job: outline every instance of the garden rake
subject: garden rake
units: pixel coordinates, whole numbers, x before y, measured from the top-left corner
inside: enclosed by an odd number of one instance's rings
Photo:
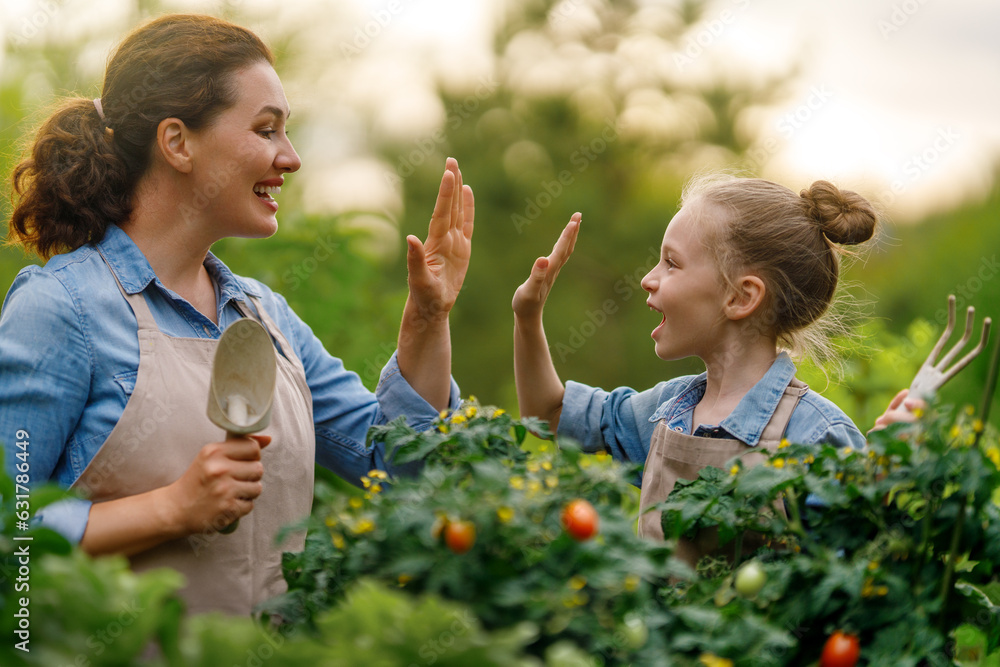
[[[938,389],[965,367],[983,350],[988,340],[992,320],[987,316],[983,321],[979,344],[950,368],[946,368],[954,359],[971,338],[975,314],[974,306],[968,307],[964,335],[947,353],[939,362],[935,362],[954,330],[956,321],[956,299],[954,295],[948,295],[948,325],[916,375],[909,389],[909,396],[929,402],[934,396]]]

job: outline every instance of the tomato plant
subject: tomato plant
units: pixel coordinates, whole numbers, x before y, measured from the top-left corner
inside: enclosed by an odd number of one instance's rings
[[[444,535],[445,543],[451,551],[457,554],[463,554],[469,551],[475,543],[476,537],[476,529],[474,523],[467,521],[458,520],[456,521],[449,521],[444,528]]]
[[[860,655],[860,647],[858,637],[838,630],[829,637],[824,646],[820,662],[820,667],[854,667]]]
[[[583,499],[574,499],[565,506],[561,514],[561,522],[567,533],[577,541],[585,541],[596,535],[599,529],[599,516],[592,504]]]

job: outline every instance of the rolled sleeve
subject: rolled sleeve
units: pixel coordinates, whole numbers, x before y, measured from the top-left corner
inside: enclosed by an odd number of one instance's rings
[[[61,534],[72,543],[76,544],[81,541],[87,527],[92,501],[76,498],[69,498],[54,503],[45,507],[37,513],[34,520],[37,524],[51,529]]]
[[[583,451],[591,453],[607,450],[601,427],[604,406],[609,393],[603,390],[572,381],[567,381],[557,430],[559,436],[569,438],[579,443]]]
[[[391,421],[401,416],[405,416],[409,425],[417,431],[424,431],[431,427],[433,421],[438,415],[437,410],[415,391],[401,373],[397,359],[397,352],[394,352],[381,372],[375,394],[386,422]],[[450,410],[457,408],[461,401],[459,388],[455,380],[451,378],[449,405]]]
[[[645,462],[654,425],[647,420],[660,400],[660,386],[640,393],[628,387],[621,387],[609,392],[569,380],[566,385],[558,429],[558,435],[576,440],[586,452],[608,451],[616,460],[639,463]]]

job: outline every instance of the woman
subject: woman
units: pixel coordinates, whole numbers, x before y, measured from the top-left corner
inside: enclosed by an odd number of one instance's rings
[[[29,266],[14,280],[0,318],[0,440],[5,441],[7,468],[14,468],[14,433],[28,432],[31,483],[52,480],[81,490],[90,500],[64,502],[47,510],[43,519],[93,554],[124,553],[138,570],[168,565],[186,574],[189,609],[249,613],[255,604],[282,591],[281,551],[302,549],[302,534],[277,547],[274,537],[281,526],[309,514],[315,461],[354,483],[370,469],[386,467],[386,452],[364,446],[367,428],[405,414],[416,428],[426,427],[440,410],[457,405],[458,390],[452,379],[448,317],[468,269],[473,227],[473,197],[454,160],[448,160],[425,243],[408,237],[409,296],[404,309],[397,351],[384,369],[375,395],[329,353],[280,296],[256,281],[234,275],[208,249],[224,237],[268,237],[276,231],[279,187],[301,163],[284,130],[290,111],[268,48],[250,30],[207,16],[176,15],[159,18],[128,34],[110,59],[100,99],[67,101],[40,128],[30,156],[13,171],[16,201],[10,225],[10,239],[50,260],[43,267]],[[279,355],[272,424],[261,436],[228,438],[205,414],[212,357],[223,329],[243,315],[261,321],[273,338]],[[238,530],[228,536],[215,531],[242,517]]]

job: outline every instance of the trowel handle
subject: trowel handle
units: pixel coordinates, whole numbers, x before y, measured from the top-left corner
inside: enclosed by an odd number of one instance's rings
[[[218,530],[218,532],[222,534],[231,534],[238,528],[240,520],[238,517],[234,522]],[[226,439],[229,440],[239,439],[247,436],[227,431],[226,435]]]

